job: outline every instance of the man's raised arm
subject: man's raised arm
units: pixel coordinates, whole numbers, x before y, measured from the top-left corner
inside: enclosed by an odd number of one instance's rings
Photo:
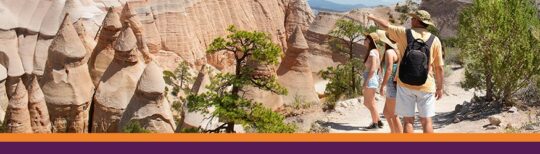
[[[371,14],[369,14],[368,13],[367,18],[374,21],[378,27],[384,30],[387,30],[388,29],[390,25],[388,21],[381,19],[376,17]]]

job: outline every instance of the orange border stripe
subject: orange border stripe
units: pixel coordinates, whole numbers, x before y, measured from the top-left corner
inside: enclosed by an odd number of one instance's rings
[[[540,142],[540,134],[0,134],[0,142]]]

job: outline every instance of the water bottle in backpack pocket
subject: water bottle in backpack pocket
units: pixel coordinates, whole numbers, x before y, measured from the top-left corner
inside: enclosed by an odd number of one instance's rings
[[[407,47],[402,58],[399,69],[399,78],[402,82],[410,85],[419,86],[423,85],[427,80],[429,74],[430,56],[431,52],[430,52],[435,36],[431,35],[426,43],[420,39],[414,39],[411,29],[407,29],[406,33],[407,35]]]

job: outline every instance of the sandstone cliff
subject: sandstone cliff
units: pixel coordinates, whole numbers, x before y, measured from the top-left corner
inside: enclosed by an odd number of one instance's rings
[[[18,81],[23,75],[28,77],[25,84],[17,82],[9,82],[6,92],[0,94],[4,95],[12,89],[14,98],[7,102],[0,102],[0,117],[7,108],[8,120],[21,122],[19,132],[39,131],[36,126],[32,131],[33,124],[44,123],[43,129],[50,127],[45,120],[50,118],[53,132],[87,132],[89,106],[93,104],[99,114],[93,113],[94,130],[101,132],[118,131],[118,121],[122,115],[123,110],[135,93],[138,82],[146,64],[130,65],[134,57],[119,50],[120,55],[114,55],[113,45],[121,26],[118,14],[126,2],[126,0],[8,0],[0,2],[0,54],[0,64],[6,69],[5,75]],[[135,31],[143,33],[136,36],[144,36],[144,46],[148,48],[155,62],[165,69],[172,69],[181,61],[188,61],[192,68],[198,70],[204,65],[210,65],[221,71],[231,71],[231,63],[226,63],[228,57],[219,55],[207,55],[205,51],[208,44],[216,37],[227,35],[226,27],[233,24],[242,29],[267,32],[273,41],[283,47],[285,53],[288,46],[287,41],[296,26],[306,31],[314,18],[306,0],[277,0],[273,1],[247,0],[230,1],[224,0],[127,0],[135,14],[141,21],[141,29]],[[59,33],[65,14],[69,14],[66,24],[71,25],[70,36],[65,36]],[[113,97],[106,94],[121,88],[126,97]],[[45,106],[40,105],[45,101],[50,114],[44,115],[37,115]],[[65,43],[61,49],[53,48],[49,50],[59,39]],[[26,118],[26,113],[40,119],[31,121],[17,121]],[[264,101],[264,96],[254,92],[253,99]],[[97,93],[93,100],[89,99],[95,90]],[[110,99],[119,100],[109,104]],[[142,60],[141,55],[137,55],[136,59]],[[85,76],[76,80],[74,76]],[[128,82],[122,82],[126,79],[133,79]],[[12,113],[21,115],[15,118]],[[281,100],[280,95],[274,98]]]

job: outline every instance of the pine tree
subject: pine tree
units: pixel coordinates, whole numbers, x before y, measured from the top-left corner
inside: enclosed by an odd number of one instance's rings
[[[215,39],[210,45],[207,51],[208,54],[214,54],[223,52],[232,54],[236,63],[234,73],[220,73],[211,78],[211,84],[207,87],[209,91],[199,95],[193,95],[188,96],[188,107],[190,111],[201,111],[209,114],[208,107],[215,107],[215,111],[211,113],[213,117],[218,117],[224,124],[214,130],[210,130],[210,132],[219,132],[222,128],[228,133],[234,133],[234,125],[238,123],[243,125],[252,130],[263,133],[274,133],[295,132],[294,127],[289,124],[285,124],[283,116],[265,107],[261,104],[243,97],[242,89],[248,86],[255,87],[264,90],[270,91],[277,94],[287,94],[287,90],[278,84],[275,76],[253,76],[254,68],[247,63],[250,62],[256,62],[257,64],[270,66],[277,65],[282,52],[280,47],[272,42],[266,33],[260,32],[251,32],[239,30],[235,26],[231,26],[227,29],[231,34],[224,38],[220,37]],[[228,89],[232,86],[232,90]]]

